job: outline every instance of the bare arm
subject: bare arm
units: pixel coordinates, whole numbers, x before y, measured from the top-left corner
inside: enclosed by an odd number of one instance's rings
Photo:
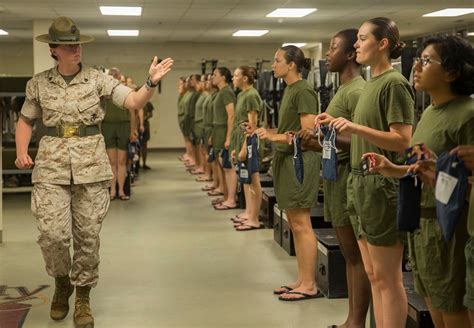
[[[340,134],[344,132],[348,133],[357,134],[369,142],[378,147],[389,151],[402,152],[409,146],[412,133],[412,125],[408,124],[396,123],[390,125],[389,130],[391,131],[382,131],[354,123],[344,118],[340,117],[331,121],[330,126],[334,126]]]
[[[230,145],[231,135],[233,127],[234,117],[234,104],[232,103],[228,103],[230,104],[226,105],[227,119],[227,128],[225,144],[225,148],[227,148],[228,149]]]
[[[15,161],[15,165],[21,169],[31,168],[34,163],[28,154],[28,148],[31,138],[32,134],[33,126],[26,122],[24,118],[21,115],[17,123],[15,139],[16,139],[16,151],[17,157]]]
[[[139,130],[142,134],[144,131],[144,111],[142,107],[138,112],[139,124]]]

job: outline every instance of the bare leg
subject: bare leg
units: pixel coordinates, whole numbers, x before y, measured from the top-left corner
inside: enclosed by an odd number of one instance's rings
[[[367,276],[354,232],[352,226],[345,226],[341,227],[334,227],[340,246],[346,262],[346,269],[349,304],[349,311],[348,316],[344,325],[339,326],[340,328],[344,327],[351,328],[364,328],[368,309],[370,301],[370,283]]]
[[[146,165],[147,155],[147,141],[144,141],[141,146],[141,151],[143,167],[148,166]]]
[[[301,292],[311,294],[317,294],[317,288],[315,278],[316,252],[317,241],[312,228],[310,217],[310,211],[309,207],[304,209],[288,209],[286,210],[289,222],[291,222],[291,229],[293,233],[296,254],[299,270],[299,274],[301,277],[301,282],[299,286],[292,291]],[[292,298],[301,298],[301,295],[295,294],[284,294],[280,297],[287,299]]]
[[[116,189],[117,179],[117,160],[118,162],[117,155],[117,149],[115,148],[108,148],[106,150],[112,170],[113,176],[111,182],[110,193],[110,197],[112,198],[116,197],[117,193]]]
[[[232,168],[228,169],[224,169],[224,176],[226,187],[226,191],[227,189],[225,200],[222,204],[222,205],[231,207],[235,207],[236,206],[236,202],[237,180],[237,176],[235,170]]]
[[[251,177],[251,184],[248,189],[248,198],[250,201],[245,208],[249,209],[249,223],[254,226],[259,226],[259,217],[260,209],[262,201],[262,191],[260,183],[260,178],[259,173],[254,173]]]
[[[382,301],[383,323],[383,328],[394,328],[405,327],[408,309],[406,293],[404,289],[401,267],[403,255],[403,244],[399,242],[393,246],[375,246],[367,243],[367,247],[372,263],[374,275],[374,279],[372,289],[377,289],[381,296]]]
[[[377,288],[375,288],[375,283],[376,285],[373,269],[372,261],[370,257],[366,241],[362,239],[358,241],[359,247],[363,261],[365,270],[367,274],[371,286],[372,298],[375,320],[377,328],[383,328],[383,315],[382,296],[380,290]]]
[[[125,196],[124,187],[125,182],[127,174],[126,164],[127,158],[127,151],[118,149],[117,152],[117,180],[119,189],[118,191],[119,197]]]

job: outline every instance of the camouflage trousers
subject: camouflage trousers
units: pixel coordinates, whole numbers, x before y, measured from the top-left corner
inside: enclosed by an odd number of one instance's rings
[[[103,219],[105,218],[110,202],[108,187],[109,182],[99,182],[95,183],[70,185],[62,185],[43,183],[38,183],[33,187],[31,208],[36,219],[40,234],[37,241],[41,248],[46,265],[46,272],[53,277],[58,277],[70,274],[72,284],[78,286],[96,286],[98,279],[99,253],[100,240],[99,235]],[[73,240],[73,255],[71,260],[70,250],[71,236]]]

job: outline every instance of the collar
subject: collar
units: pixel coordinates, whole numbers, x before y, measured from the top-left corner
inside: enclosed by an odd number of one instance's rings
[[[49,70],[47,78],[49,82],[54,83],[64,88],[66,88],[75,84],[88,83],[91,79],[90,73],[90,69],[84,67],[81,62],[80,65],[80,70],[78,73],[71,82],[70,82],[68,86],[59,72],[57,65],[55,68]]]

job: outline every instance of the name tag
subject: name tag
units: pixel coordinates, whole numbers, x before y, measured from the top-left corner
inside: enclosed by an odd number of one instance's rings
[[[442,171],[438,175],[436,183],[435,196],[438,201],[445,205],[447,205],[457,183],[458,179]]]
[[[331,159],[331,143],[332,142],[324,140],[326,141],[323,141],[323,149],[322,158],[325,159]]]

